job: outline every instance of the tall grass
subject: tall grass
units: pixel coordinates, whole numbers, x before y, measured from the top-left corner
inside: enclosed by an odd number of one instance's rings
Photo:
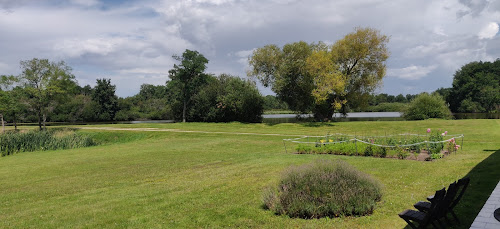
[[[7,132],[0,135],[0,152],[1,156],[5,156],[21,152],[26,152],[42,150],[49,150],[66,149],[86,147],[96,145],[96,143],[91,136],[79,133],[75,129],[65,128],[60,128],[56,129],[51,129],[44,131],[33,130],[26,132]]]

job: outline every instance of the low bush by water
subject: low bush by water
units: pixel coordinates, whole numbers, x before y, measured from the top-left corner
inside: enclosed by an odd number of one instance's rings
[[[0,134],[0,152],[1,156],[9,155],[21,152],[27,152],[41,150],[49,150],[66,149],[86,147],[96,145],[96,143],[90,136],[79,133],[74,129],[66,128],[59,128],[57,129],[50,129],[43,131],[34,130],[26,132],[7,132],[3,134]]]
[[[381,200],[382,194],[382,188],[378,181],[359,171],[347,163],[340,160],[335,161],[325,160],[319,160],[312,163],[300,166],[292,167],[285,172],[282,177],[277,188],[269,188],[264,195],[264,203],[267,208],[279,214],[284,214],[291,217],[310,218],[331,217],[355,215],[364,215],[371,214],[375,208],[376,202]]]

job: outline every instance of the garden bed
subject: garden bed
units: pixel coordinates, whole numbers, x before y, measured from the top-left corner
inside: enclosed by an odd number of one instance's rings
[[[361,136],[342,134],[328,134],[324,136],[305,136],[300,138],[290,139],[284,139],[285,150],[292,148],[294,153],[303,154],[329,154],[355,156],[368,156],[386,158],[394,158],[411,160],[428,161],[439,159],[449,154],[457,151],[461,147],[457,143],[457,138],[463,140],[464,134],[454,135],[448,135],[447,131],[442,132],[438,131],[432,132],[431,129],[427,129],[427,134],[413,134],[407,133],[394,135],[374,136]]]

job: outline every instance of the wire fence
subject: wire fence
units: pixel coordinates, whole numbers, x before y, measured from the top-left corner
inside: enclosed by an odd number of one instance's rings
[[[417,139],[421,138],[425,138],[429,139],[432,135],[406,134],[389,135],[379,136],[360,136],[338,133],[333,134],[329,134],[322,136],[305,136],[297,138],[283,139],[285,150],[287,153],[287,149],[286,142],[301,144],[313,144],[316,146],[344,143],[352,142],[356,143],[358,142],[369,145],[386,148],[402,148],[415,146],[422,145],[426,145],[428,149],[430,144],[436,144],[447,143],[453,141],[455,142],[457,139],[461,139],[462,150],[463,148],[463,142],[464,136],[463,134],[451,135],[442,135],[443,140],[438,141],[424,140],[407,144],[379,144],[375,142],[375,140],[385,142],[404,142],[406,143],[409,139],[405,138],[408,137],[413,137]],[[404,141],[402,139],[404,136]]]

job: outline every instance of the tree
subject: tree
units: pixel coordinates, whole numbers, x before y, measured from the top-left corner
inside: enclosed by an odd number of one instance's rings
[[[167,89],[166,86],[162,85],[155,85],[147,84],[143,84],[140,86],[140,90],[139,95],[141,98],[141,100],[157,99],[161,99],[166,97],[167,93]]]
[[[447,119],[451,118],[451,113],[443,98],[439,94],[435,93],[434,94],[422,93],[415,98],[410,104],[406,111],[404,112],[403,117],[408,120],[422,120],[432,118],[438,118]]]
[[[64,98],[68,92],[74,89],[74,87],[68,85],[76,85],[75,78],[71,73],[72,69],[63,62],[51,62],[47,59],[39,59],[35,58],[31,60],[21,61],[20,65],[21,65],[22,72],[19,78],[20,82],[24,85],[24,90],[26,94],[26,98],[29,108],[35,112],[40,130],[45,129],[45,124],[48,114],[52,109],[57,99]]]
[[[330,119],[335,110],[341,109],[343,113],[347,112],[348,107],[357,107],[366,103],[370,97],[370,93],[379,86],[385,74],[385,62],[389,55],[386,45],[389,39],[387,36],[383,35],[377,30],[369,28],[356,28],[354,32],[347,35],[330,47],[323,43],[308,44],[303,41],[287,44],[281,49],[275,45],[269,45],[256,49],[249,58],[251,69],[247,74],[251,77],[255,77],[266,87],[270,86],[280,99],[286,102],[293,111],[300,112],[306,112],[314,108],[315,117],[322,119]]]
[[[335,111],[341,108],[347,101],[341,97],[345,96],[344,92],[346,81],[346,77],[340,72],[339,67],[332,59],[332,53],[330,53],[325,49],[319,49],[321,50],[316,50],[308,57],[306,62],[307,64],[306,68],[309,74],[315,76],[313,81],[315,86],[312,92],[315,99],[316,106],[314,112],[317,119],[330,119]]]
[[[107,121],[114,120],[116,112],[118,111],[118,98],[115,93],[116,86],[111,84],[110,79],[97,79],[97,84],[94,89],[92,95],[92,100],[97,106],[97,119],[100,121]]]
[[[12,110],[13,105],[14,101],[13,101],[12,97],[7,90],[12,86],[16,79],[14,76],[1,75],[0,78],[0,120],[2,127],[2,132],[5,132],[5,127],[4,118],[5,114],[11,110]]]
[[[389,56],[389,53],[386,46],[390,38],[381,34],[378,30],[370,28],[356,28],[354,32],[347,35],[342,39],[333,44],[331,48],[331,52],[333,57],[333,62],[336,63],[347,81],[346,85],[344,89],[344,93],[335,95],[337,100],[346,100],[346,106],[343,106],[342,112],[346,113],[348,107],[357,107],[366,103],[370,93],[372,92],[380,85],[385,74],[386,68],[385,62]]]
[[[176,103],[180,103],[182,107],[182,121],[186,123],[186,112],[190,107],[192,98],[205,83],[208,75],[204,73],[208,60],[201,54],[199,52],[186,49],[182,56],[173,56],[174,59],[181,62],[181,65],[174,64],[174,68],[169,71],[169,77],[172,81],[167,82],[167,86],[171,94],[171,99]]]
[[[6,132],[5,131],[4,114],[8,111],[11,99],[7,93],[7,92],[0,90],[0,121],[2,125],[2,132]]]
[[[249,63],[251,70],[247,73],[248,76],[257,78],[265,87],[271,87],[279,99],[287,103],[290,109],[299,113],[304,113],[310,111],[314,104],[314,99],[312,92],[315,87],[314,83],[314,79],[310,73],[306,70],[307,63],[307,59],[313,52],[314,46],[302,41],[284,45],[282,49],[275,45],[267,45],[261,48],[256,49],[249,58]]]
[[[188,111],[188,117],[193,120],[197,121],[220,122],[238,121],[245,122],[260,122],[263,109],[264,100],[254,83],[243,80],[238,77],[222,74],[218,77],[211,77],[206,84],[197,94],[193,96],[193,105]]]
[[[263,110],[287,110],[289,109],[287,104],[284,102],[279,100],[276,96],[271,95],[267,95],[264,98]]]
[[[19,83],[18,82],[18,77],[11,75],[8,76],[3,74],[0,78],[0,117],[2,124],[2,128],[4,131],[4,120],[7,120],[7,118],[10,118],[14,124],[15,130],[17,130],[17,123],[19,114],[23,111],[24,105],[21,101],[22,99],[23,89],[15,84]]]
[[[449,96],[446,98],[453,112],[498,112],[500,109],[500,58],[493,62],[471,62],[461,67],[454,75],[452,87],[449,91]]]

